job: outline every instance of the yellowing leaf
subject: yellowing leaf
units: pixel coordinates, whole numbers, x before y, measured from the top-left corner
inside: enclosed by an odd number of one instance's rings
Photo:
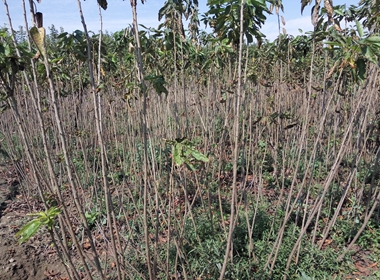
[[[332,0],[324,0],[324,6],[327,12],[329,22],[333,22],[333,12],[334,12],[332,4]]]
[[[45,43],[45,37],[46,31],[44,27],[36,28],[38,27],[33,27],[30,29],[30,33],[32,38],[40,53],[41,54],[45,57],[46,56]]]

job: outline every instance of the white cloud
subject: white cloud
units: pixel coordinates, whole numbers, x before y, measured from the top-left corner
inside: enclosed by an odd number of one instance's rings
[[[301,34],[299,30],[300,28],[305,34],[305,32],[313,30],[313,25],[312,27],[310,16],[305,16],[297,18],[286,21],[286,25],[284,27],[281,23],[281,28],[280,32],[282,33],[282,28],[286,28],[286,33],[290,35],[296,36]],[[271,41],[275,40],[278,36],[278,23],[275,21],[271,20],[265,24],[261,30],[262,33],[265,34],[267,39]]]

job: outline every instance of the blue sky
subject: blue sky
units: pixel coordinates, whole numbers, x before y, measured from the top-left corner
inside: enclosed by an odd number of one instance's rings
[[[54,24],[56,28],[63,27],[66,31],[71,32],[77,29],[83,29],[81,23],[78,10],[77,0],[41,0],[41,4],[36,2],[37,11],[44,13],[44,26],[47,27]],[[103,29],[112,32],[120,30],[132,23],[132,14],[129,0],[108,0],[108,10],[102,11],[103,23]],[[311,6],[306,7],[302,16],[300,10],[301,5],[299,0],[283,0],[285,11],[282,15],[285,19],[286,23],[285,28],[288,34],[299,35],[298,29],[302,29],[305,32],[313,29],[310,20],[310,12]],[[145,4],[138,3],[138,19],[139,23],[151,27],[157,27],[159,23],[158,20],[158,12],[166,0],[146,0]],[[99,18],[99,11],[95,0],[82,1],[82,6],[86,22],[88,29],[97,33],[100,29]],[[23,14],[20,0],[7,0],[14,28],[18,30],[18,26],[23,25]],[[261,32],[267,35],[268,39],[273,40],[278,34],[277,16],[273,15],[268,15],[267,21]],[[0,5],[0,26],[8,23],[5,11],[4,5]],[[343,4],[357,4],[360,0],[352,0],[346,1],[338,0],[334,0],[334,5]],[[206,0],[199,0],[201,13],[207,11]],[[29,16],[29,9],[26,14]]]

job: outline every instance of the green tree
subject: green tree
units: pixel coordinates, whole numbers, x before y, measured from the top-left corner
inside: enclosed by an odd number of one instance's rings
[[[175,32],[179,34],[184,41],[185,39],[185,33],[183,25],[183,18],[190,21],[189,24],[190,34],[192,38],[195,38],[198,33],[199,20],[198,17],[198,0],[167,0],[164,5],[159,11],[158,16],[159,21],[164,18],[164,22],[158,28],[164,27],[168,28]]]
[[[240,11],[241,1],[237,0],[229,1],[231,0],[209,0],[207,4],[210,8],[202,20],[205,24],[210,26],[221,40],[226,39],[235,46],[237,46],[239,42]],[[269,13],[265,0],[249,0],[244,3],[243,29],[245,37],[248,43],[253,43],[254,36],[260,43],[265,35],[259,31],[266,19],[265,12]]]

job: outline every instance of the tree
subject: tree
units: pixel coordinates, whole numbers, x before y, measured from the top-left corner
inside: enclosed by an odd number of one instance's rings
[[[222,40],[227,38],[229,42],[236,46],[238,45],[239,39],[240,13],[241,1],[237,0],[229,1],[231,0],[209,0],[208,5],[210,8],[202,20],[205,24],[211,26],[220,39]],[[243,29],[245,37],[248,43],[252,43],[254,38],[254,37],[260,42],[265,35],[260,32],[259,30],[266,20],[265,12],[269,13],[265,0],[249,0],[244,3]]]
[[[182,39],[185,40],[185,34],[182,19],[185,18],[185,20],[190,20],[189,27],[192,38],[195,38],[198,33],[199,20],[198,19],[198,0],[167,0],[164,5],[159,11],[158,16],[159,22],[163,17],[166,20],[158,28],[164,27],[168,28],[175,32],[179,33]]]

